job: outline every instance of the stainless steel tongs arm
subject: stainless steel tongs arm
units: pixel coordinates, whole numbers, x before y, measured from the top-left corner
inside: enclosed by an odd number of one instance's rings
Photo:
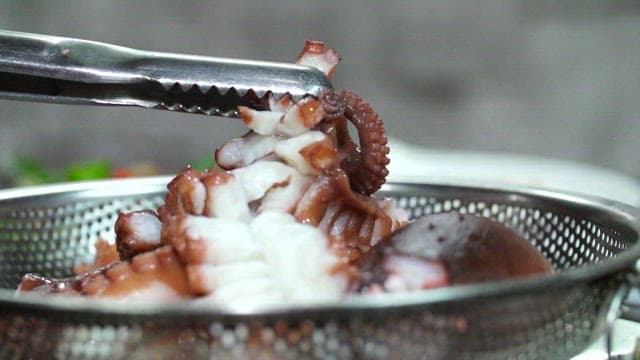
[[[285,63],[241,60],[144,51],[102,43],[75,39],[0,30],[0,98],[29,101],[78,104],[135,106],[233,117],[237,115],[235,109],[239,104],[256,108],[265,108],[268,94],[272,93],[277,98],[288,94],[297,100],[309,95],[318,95],[321,91],[333,87],[325,74],[314,68]]]

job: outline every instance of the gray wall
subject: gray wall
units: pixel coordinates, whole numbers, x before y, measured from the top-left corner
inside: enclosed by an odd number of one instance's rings
[[[353,90],[372,102],[385,120],[390,136],[433,148],[506,151],[587,162],[640,176],[640,2],[636,1],[501,1],[341,1],[177,1],[42,1],[0,2],[0,28],[90,39],[152,50],[292,62],[306,39],[319,39],[338,49],[343,58],[334,79],[335,87]],[[200,158],[229,137],[242,134],[242,126],[233,120],[133,109],[74,107],[0,101],[0,157],[7,158],[10,152],[38,156],[52,164],[103,156],[121,164],[133,158],[156,160],[167,171],[175,171],[190,160]]]

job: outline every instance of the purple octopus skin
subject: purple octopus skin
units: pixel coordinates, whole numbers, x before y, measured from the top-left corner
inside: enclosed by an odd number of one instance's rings
[[[394,288],[400,291],[415,290],[444,286],[470,284],[553,273],[553,267],[545,257],[529,242],[514,231],[501,224],[483,217],[453,213],[444,213],[422,217],[395,232],[388,238],[379,243],[360,259],[358,266],[362,275],[354,287],[356,291],[367,292],[373,291],[386,292],[394,292]]]

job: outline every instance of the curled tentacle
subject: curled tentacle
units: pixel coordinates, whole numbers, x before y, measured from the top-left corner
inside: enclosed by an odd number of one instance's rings
[[[325,120],[317,127],[334,138],[342,155],[341,167],[348,175],[351,187],[355,191],[364,195],[370,195],[379,189],[385,181],[388,171],[386,167],[389,162],[388,156],[389,151],[382,121],[378,114],[362,99],[356,95],[347,91],[334,92],[332,89],[321,94],[320,98],[325,114]],[[345,119],[351,122],[357,129],[359,141],[359,146],[355,145],[350,139],[346,125]]]
[[[319,98],[323,107],[324,114],[326,119],[335,119],[343,115],[345,111],[345,104],[340,97],[335,91],[326,91],[321,93]]]

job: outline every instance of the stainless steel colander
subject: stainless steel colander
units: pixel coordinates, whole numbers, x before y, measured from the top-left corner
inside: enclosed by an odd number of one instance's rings
[[[59,297],[13,297],[14,290],[24,272],[36,272],[55,277],[69,276],[74,264],[91,260],[94,253],[93,243],[97,238],[113,239],[113,224],[119,211],[156,207],[162,202],[168,177],[53,186],[0,192],[0,287],[8,289],[0,291],[0,358],[119,359],[177,358],[346,359],[376,358],[418,359],[510,358],[525,359],[561,359],[576,354],[605,332],[607,315],[634,277],[634,264],[640,256],[640,215],[630,207],[607,201],[537,190],[433,185],[388,184],[381,190],[382,195],[393,197],[415,217],[433,213],[453,211],[490,217],[520,232],[546,256],[559,271],[552,277],[441,289],[398,295],[351,299],[339,304],[316,304],[304,307],[250,309],[246,308],[209,308],[202,304],[144,305]]]

